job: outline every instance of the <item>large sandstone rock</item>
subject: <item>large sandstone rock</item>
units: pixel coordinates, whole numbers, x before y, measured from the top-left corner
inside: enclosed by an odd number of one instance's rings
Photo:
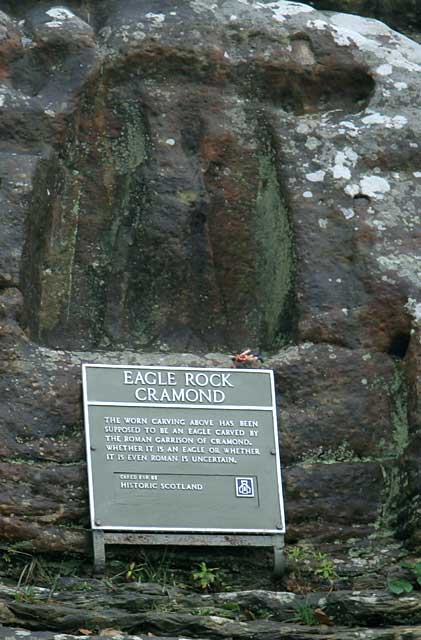
[[[218,5],[196,0],[159,3],[117,0],[63,5],[29,2],[0,5],[0,58],[0,164],[2,211],[0,266],[1,427],[0,432],[0,537],[37,550],[89,550],[86,481],[80,394],[80,362],[91,361],[115,363],[229,365],[228,351],[256,345],[270,353],[265,365],[275,369],[280,403],[280,428],[290,539],[330,541],[398,535],[420,546],[420,303],[419,231],[421,199],[420,92],[421,47],[376,21],[337,13],[323,14],[302,3],[226,0]]]

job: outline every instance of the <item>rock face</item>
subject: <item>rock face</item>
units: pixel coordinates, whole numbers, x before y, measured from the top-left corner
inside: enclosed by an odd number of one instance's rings
[[[1,427],[0,432],[0,537],[35,549],[88,551],[89,544],[79,364],[83,362],[230,366],[226,351],[258,345],[270,354],[264,365],[275,369],[280,403],[280,428],[290,540],[337,541],[397,534],[409,543],[420,546],[420,293],[419,238],[421,197],[420,92],[421,47],[376,21],[335,13],[326,15],[300,3],[226,0],[218,6],[199,0],[160,3],[116,0],[62,5],[32,2],[0,4],[0,164],[2,211],[0,266]]]
[[[14,631],[9,628],[0,627],[0,638],[12,640],[27,636],[41,640],[71,640],[80,636],[68,635],[78,631],[86,637],[93,633],[95,638],[115,637],[136,640],[139,636],[125,636],[128,632],[156,637],[160,640],[175,638],[193,638],[247,640],[251,638],[297,640],[355,640],[367,637],[382,640],[417,640],[421,633],[421,598],[413,595],[398,599],[386,593],[373,591],[369,594],[349,591],[329,593],[318,592],[306,597],[287,592],[255,590],[214,594],[198,594],[174,587],[163,587],[151,583],[107,586],[100,580],[79,581],[63,578],[50,592],[45,588],[34,588],[30,598],[14,599],[21,591],[0,586],[0,595],[3,601],[0,611],[0,620],[8,626],[20,621],[27,629]],[[300,607],[323,611],[330,624],[316,627],[300,623],[299,616]],[[379,622],[387,624],[387,628],[375,628]],[[48,626],[49,632],[39,631]]]

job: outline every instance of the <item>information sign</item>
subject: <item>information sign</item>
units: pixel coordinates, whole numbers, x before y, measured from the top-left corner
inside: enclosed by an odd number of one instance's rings
[[[92,528],[106,530],[221,533],[280,534],[285,531],[277,431],[273,371],[258,369],[182,368],[84,364],[83,381],[88,470]]]

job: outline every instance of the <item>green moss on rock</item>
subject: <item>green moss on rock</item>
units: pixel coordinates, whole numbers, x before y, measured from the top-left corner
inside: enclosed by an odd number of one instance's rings
[[[295,261],[292,234],[287,203],[282,190],[277,172],[275,154],[267,145],[265,154],[260,158],[259,171],[259,185],[256,203],[256,267],[257,293],[261,316],[261,343],[264,348],[271,349],[279,347],[287,342],[291,332],[291,318],[293,314],[293,290],[295,271]]]

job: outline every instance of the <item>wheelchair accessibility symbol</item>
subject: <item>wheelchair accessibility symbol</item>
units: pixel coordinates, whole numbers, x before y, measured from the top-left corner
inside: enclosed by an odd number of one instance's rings
[[[235,479],[236,491],[236,497],[254,497],[255,494],[254,489],[254,479],[251,477],[239,477]]]

